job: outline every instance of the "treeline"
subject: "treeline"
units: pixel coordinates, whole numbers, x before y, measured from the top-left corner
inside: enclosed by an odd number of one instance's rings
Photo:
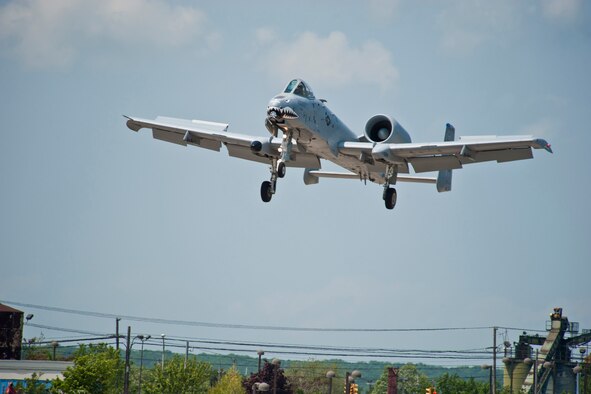
[[[258,358],[240,354],[213,354],[201,353],[199,354],[189,354],[189,358],[210,364],[213,370],[223,372],[233,366],[242,376],[247,376],[258,369]],[[483,370],[480,366],[460,366],[448,367],[419,363],[415,363],[417,370],[426,376],[429,380],[434,380],[443,375],[456,375],[462,379],[473,379],[477,382],[487,383],[489,379],[489,374],[487,370]],[[322,363],[338,370],[348,371],[359,370],[362,374],[362,380],[364,384],[375,382],[379,379],[386,367],[403,367],[404,363],[390,363],[378,361],[358,362],[353,362],[336,359],[322,361]],[[133,349],[131,353],[132,364],[140,365],[140,361],[148,369],[160,364],[162,359],[162,350],[143,350],[143,360],[141,351]],[[31,359],[43,359],[50,360],[53,356],[53,348],[49,346],[39,346],[24,350],[24,358]],[[72,360],[74,353],[78,348],[71,346],[57,347],[56,356],[57,360]],[[282,367],[288,369],[295,365],[299,365],[301,361],[287,360],[281,360]],[[262,360],[270,362],[276,357],[271,351],[262,356]],[[166,360],[172,358],[176,353],[166,350],[164,354]],[[125,350],[120,350],[122,358]],[[502,375],[500,370],[498,376]]]

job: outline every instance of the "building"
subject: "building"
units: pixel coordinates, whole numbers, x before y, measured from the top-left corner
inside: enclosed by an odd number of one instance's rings
[[[40,382],[45,382],[55,379],[56,377],[63,378],[63,372],[69,367],[74,365],[74,362],[54,361],[26,360],[0,360],[0,393],[4,393],[9,383],[12,382],[16,384],[32,377],[33,373],[35,373]]]
[[[0,360],[20,360],[21,356],[21,348],[23,324],[23,312],[3,304],[0,304]]]

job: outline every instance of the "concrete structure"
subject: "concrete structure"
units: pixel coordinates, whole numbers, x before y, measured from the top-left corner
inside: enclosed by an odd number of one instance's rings
[[[521,389],[528,394],[576,393],[576,375],[572,369],[577,366],[577,360],[571,360],[571,348],[591,342],[591,332],[580,335],[574,335],[568,320],[562,313],[562,308],[554,308],[554,312],[550,315],[551,319],[548,333],[545,338],[538,335],[528,335],[524,332],[519,338],[519,342],[515,344],[515,352],[514,357],[505,357],[503,361],[505,365],[504,374],[504,386],[510,389],[514,393],[519,393]],[[542,346],[534,351],[533,346]],[[571,337],[565,337],[568,333]]]
[[[74,365],[73,362],[53,361],[25,360],[0,360],[0,393],[4,393],[10,381],[16,383],[29,379],[35,372],[41,382],[55,379],[57,377],[63,378],[63,372],[69,367]]]

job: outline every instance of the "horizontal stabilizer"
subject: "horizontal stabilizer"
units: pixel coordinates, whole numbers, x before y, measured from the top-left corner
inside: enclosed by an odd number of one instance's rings
[[[362,180],[359,174],[357,174],[350,172],[339,172],[323,171],[315,169],[306,169],[304,173],[304,182],[306,185],[315,184],[319,183],[319,178],[326,178],[349,179],[355,179]],[[438,181],[436,178],[424,177],[419,177],[402,175],[398,175],[396,179],[398,182],[421,183],[434,184]]]

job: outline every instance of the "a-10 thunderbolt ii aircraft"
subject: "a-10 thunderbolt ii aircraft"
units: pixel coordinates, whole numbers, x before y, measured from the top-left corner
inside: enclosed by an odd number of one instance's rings
[[[409,134],[393,117],[386,115],[375,115],[367,121],[364,134],[360,135],[349,129],[326,105],[326,100],[316,98],[307,83],[300,79],[293,79],[283,92],[272,98],[267,107],[265,125],[270,133],[270,137],[259,137],[227,132],[228,124],[204,121],[158,117],[154,120],[127,117],[127,126],[135,132],[143,128],[152,128],[154,138],[184,146],[190,145],[218,151],[224,143],[230,156],[270,164],[271,179],[262,183],[260,191],[262,200],[268,203],[277,190],[277,179],[286,176],[286,167],[304,168],[304,183],[308,185],[318,183],[320,178],[347,178],[373,182],[383,185],[383,198],[387,209],[393,209],[397,199],[396,189],[392,186],[399,182],[434,183],[439,192],[451,191],[452,170],[461,168],[467,164],[489,161],[505,162],[533,158],[532,148],[553,152],[545,140],[529,136],[485,136],[461,137],[456,141],[454,127],[447,123],[443,142],[413,143]],[[342,172],[321,171],[321,159],[329,160],[346,170]],[[416,173],[439,171],[437,178],[409,176],[411,165]]]

